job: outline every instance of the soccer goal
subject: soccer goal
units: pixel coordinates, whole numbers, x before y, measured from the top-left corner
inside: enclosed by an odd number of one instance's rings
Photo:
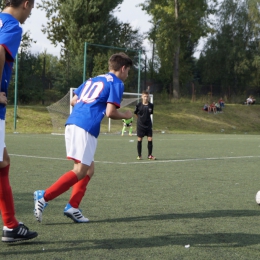
[[[55,103],[47,107],[51,117],[53,128],[53,134],[64,134],[64,125],[68,116],[72,111],[73,108],[70,103],[73,97],[73,92],[76,88],[70,88],[70,91],[61,99]],[[142,94],[136,93],[124,92],[122,100],[120,105],[123,110],[130,109],[128,110],[134,111],[136,105],[141,99]],[[105,133],[107,132],[111,133],[112,132],[120,132],[122,128],[122,120],[111,120],[110,118],[104,117],[101,124],[101,132]],[[153,96],[154,95],[150,94],[150,102],[153,103]],[[151,116],[151,117],[153,121],[153,117]]]

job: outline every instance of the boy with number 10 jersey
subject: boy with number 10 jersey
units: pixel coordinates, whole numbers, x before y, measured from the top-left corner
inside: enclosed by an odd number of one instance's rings
[[[124,90],[124,86],[123,82],[112,73],[107,74],[98,76],[94,78],[89,80],[74,91],[74,93],[79,97],[75,105],[73,110],[66,123],[66,125],[70,124],[74,124],[88,132],[97,138],[99,134],[100,130],[100,124],[102,120],[106,113],[106,109],[107,103],[115,104],[116,108],[120,108],[120,104]]]
[[[132,117],[132,111],[119,112],[117,108],[119,108],[124,89],[123,81],[128,77],[129,70],[132,65],[132,61],[125,53],[118,53],[111,56],[109,60],[109,73],[92,78],[87,81],[74,91],[74,96],[70,104],[75,107],[66,122],[65,133],[65,137],[67,158],[74,160],[74,168],[62,175],[58,180],[45,190],[39,190],[34,192],[35,207],[34,214],[39,223],[42,221],[42,213],[48,201],[52,200],[66,191],[73,186],[70,199],[64,209],[64,215],[70,218],[75,222],[80,223],[85,223],[90,220],[82,215],[79,205],[85,193],[87,185],[94,173],[94,156],[97,145],[97,140],[100,130],[100,125],[104,115],[113,119],[128,119]]]

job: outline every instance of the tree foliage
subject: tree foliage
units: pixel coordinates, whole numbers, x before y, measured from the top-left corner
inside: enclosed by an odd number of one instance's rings
[[[148,62],[141,58],[141,66],[143,78],[159,82],[161,87],[159,91],[167,89],[176,98],[188,93],[192,82],[198,81],[202,85],[212,85],[218,93],[231,95],[244,93],[250,89],[260,90],[260,7],[259,0],[219,0],[220,8],[216,9],[217,0],[195,0],[191,1],[181,0],[146,0],[139,6],[151,16],[152,29],[146,34],[152,46],[152,57]],[[113,12],[123,0],[110,1],[98,0],[44,0],[37,6],[45,11],[48,22],[41,28],[53,45],[61,44],[62,50],[60,58],[50,55],[46,51],[40,54],[31,54],[30,49],[33,39],[29,31],[24,33],[21,45],[19,49],[19,66],[18,99],[20,103],[40,103],[53,102],[67,93],[70,87],[78,87],[82,82],[84,58],[84,43],[88,42],[87,57],[87,69],[86,76],[90,77],[108,72],[108,59],[114,52],[125,51],[134,61],[134,65],[125,84],[127,91],[137,92],[139,54],[144,52],[143,44],[144,36],[128,23],[123,23],[113,16]],[[199,59],[195,60],[194,56],[200,37],[205,37],[206,43]],[[9,87],[9,97],[12,98],[13,89]],[[144,67],[148,72],[144,71]]]
[[[82,81],[83,68],[84,46],[85,42],[88,42],[87,57],[87,77],[95,76],[97,72],[101,72],[104,66],[101,66],[99,61],[103,60],[108,57],[112,47],[141,50],[143,39],[138,30],[131,27],[129,23],[123,23],[113,16],[113,11],[118,5],[122,3],[122,0],[113,1],[97,0],[99,1],[85,0],[44,0],[38,6],[45,11],[48,19],[47,25],[43,26],[43,32],[47,34],[47,38],[54,44],[61,44],[62,48],[62,58],[69,67],[70,74],[74,79],[71,83],[70,87],[77,87]],[[133,57],[134,61],[138,61],[138,51]],[[106,70],[101,73],[107,72],[107,65]],[[99,47],[92,45],[100,45]],[[107,61],[103,64],[108,64]],[[105,46],[104,49],[101,45]]]
[[[202,83],[207,84],[213,84],[219,87],[219,92],[224,92],[230,95],[233,93],[238,94],[244,93],[245,90],[251,88],[259,87],[260,57],[260,51],[259,47],[260,33],[259,29],[260,23],[260,13],[258,0],[225,0],[221,5],[219,11],[219,15],[217,18],[217,23],[216,32],[209,38],[199,61],[202,78]]]
[[[41,4],[38,4],[38,7],[44,10],[48,19],[47,25],[43,26],[43,32],[47,34],[47,38],[54,44],[61,44],[63,50],[69,50],[74,54],[82,53],[82,49],[84,45],[84,42],[105,44],[113,31],[117,24],[117,19],[113,17],[111,13],[123,0],[111,1],[113,0],[99,0],[95,1],[91,0],[43,0]]]
[[[192,66],[192,61],[191,57],[194,51],[200,37],[205,36],[210,30],[209,26],[206,18],[213,12],[213,8],[209,6],[206,0],[196,0],[192,1],[178,0],[171,1],[163,0],[146,0],[141,6],[146,12],[152,16],[152,21],[154,25],[154,29],[150,34],[150,38],[155,38],[156,45],[155,46],[160,62],[160,71],[163,76],[164,83],[168,85],[172,81],[174,97],[179,98],[179,80],[183,84],[193,79]]]

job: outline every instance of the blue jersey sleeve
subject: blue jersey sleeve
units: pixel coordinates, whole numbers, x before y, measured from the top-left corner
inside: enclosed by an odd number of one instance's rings
[[[19,24],[18,20],[13,17],[12,15],[5,13],[0,13],[0,45],[1,45],[5,48],[6,52],[6,57],[1,79],[1,92],[5,92],[7,97],[8,95],[8,86],[11,78],[12,72],[13,63],[19,47],[22,36],[22,29]],[[5,119],[6,109],[6,107],[2,104],[0,104],[0,119]]]
[[[17,53],[20,43],[22,36],[22,29],[19,25],[19,22],[10,15],[6,14],[2,14],[0,17],[0,45],[4,46],[4,49],[5,47],[7,53],[6,57],[7,61],[9,61],[13,62]]]
[[[124,84],[119,82],[115,83],[111,83],[111,85],[109,95],[107,102],[107,103],[111,103],[115,105],[118,108],[120,108],[120,104],[122,99],[122,97],[124,90]]]
[[[85,82],[78,87],[78,88],[73,91],[73,93],[79,97],[81,93],[84,86],[85,86],[86,82]]]

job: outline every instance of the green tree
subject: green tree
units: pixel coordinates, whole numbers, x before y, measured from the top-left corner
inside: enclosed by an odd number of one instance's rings
[[[84,42],[97,43],[102,44],[106,43],[110,33],[114,34],[113,30],[117,23],[117,19],[113,17],[111,13],[118,5],[122,3],[122,0],[113,1],[111,0],[99,0],[95,1],[89,0],[44,0],[37,6],[46,11],[46,15],[48,19],[47,25],[43,26],[43,32],[47,34],[47,38],[54,44],[61,44],[63,50],[70,50],[74,55],[79,53],[82,54]]]
[[[252,45],[253,50],[252,57],[252,63],[253,69],[251,75],[251,81],[252,85],[257,86],[259,89],[260,85],[260,37],[259,33],[260,19],[260,12],[259,1],[257,0],[252,0],[248,2],[248,13],[249,19],[252,25],[252,37],[253,39],[251,43]]]
[[[112,1],[98,0],[100,1],[82,0],[43,0],[39,7],[45,11],[48,19],[47,25],[43,26],[43,32],[47,34],[47,38],[54,44],[61,44],[62,50],[62,59],[70,69],[71,78],[77,76],[77,78],[71,82],[71,87],[76,87],[82,82],[83,65],[84,43],[89,42],[87,53],[87,78],[93,76],[102,70],[98,64],[98,60],[108,57],[109,49],[90,45],[94,44],[118,47],[129,49],[141,49],[143,39],[138,30],[134,30],[128,23],[122,23],[112,15],[112,12],[123,0]],[[134,61],[138,61],[138,52],[134,57]],[[108,70],[107,69],[101,72],[103,73]]]
[[[0,10],[2,11],[4,9],[5,5],[5,1],[1,0],[3,1],[0,1]]]
[[[154,32],[156,35],[156,43],[155,47],[160,60],[160,71],[164,76],[164,81],[166,84],[170,84],[169,80],[170,78],[173,86],[173,94],[174,98],[179,98],[180,94],[180,78],[183,78],[183,84],[188,81],[192,80],[193,77],[191,60],[187,59],[187,57],[192,55],[200,37],[205,36],[210,30],[207,20],[208,16],[213,13],[214,8],[209,6],[206,0],[196,0],[192,1],[176,0],[172,1],[162,0],[146,0],[144,4],[141,5],[143,9],[152,16],[152,20],[156,29],[150,36],[154,38]],[[213,0],[212,3],[217,3]]]
[[[260,22],[259,18],[260,14],[259,5],[258,1],[252,0],[247,0],[243,1],[239,0],[226,0],[222,2],[219,12],[218,11],[216,32],[208,40],[199,61],[202,78],[202,83],[207,84],[213,84],[219,87],[219,92],[222,93],[224,92],[228,94],[240,94],[245,93],[246,89],[259,87],[260,57],[260,51],[259,46],[260,34],[259,30]]]

